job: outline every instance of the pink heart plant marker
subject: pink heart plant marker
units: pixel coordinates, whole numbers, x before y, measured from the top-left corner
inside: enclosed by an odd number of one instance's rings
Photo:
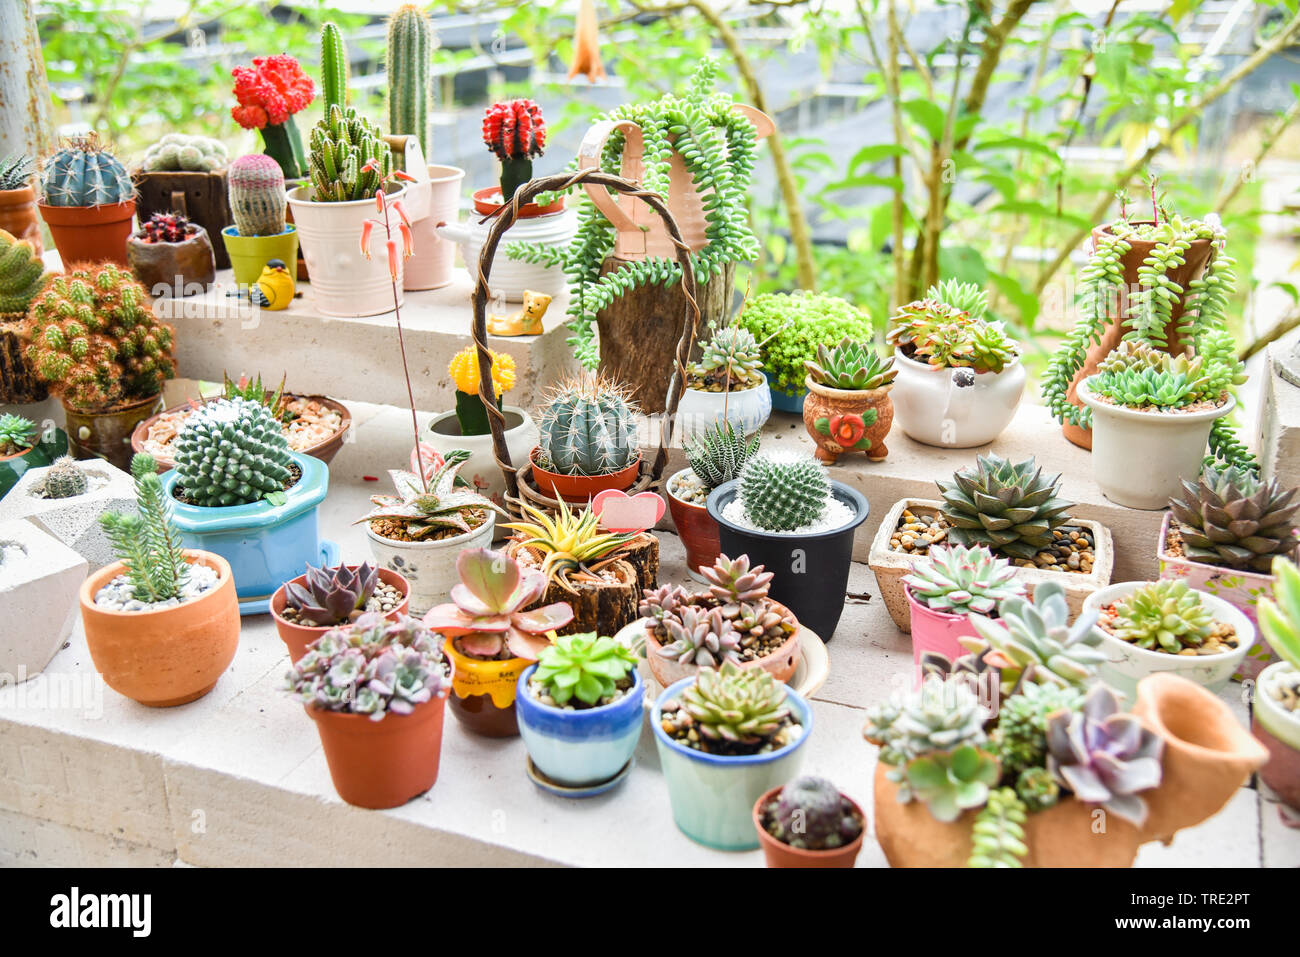
[[[621,490],[607,489],[598,493],[592,501],[591,507],[603,526],[613,532],[642,532],[654,527],[663,515],[666,507],[663,498],[656,493],[647,491],[631,496]]]

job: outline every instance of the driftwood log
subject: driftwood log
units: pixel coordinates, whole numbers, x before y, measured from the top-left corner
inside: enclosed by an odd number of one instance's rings
[[[611,636],[636,619],[640,595],[637,570],[626,561],[619,559],[601,567],[614,577],[614,581],[584,581],[575,575],[569,580],[575,591],[571,591],[558,582],[552,581],[540,599],[530,607],[539,607],[558,602],[567,602],[574,611],[574,619],[569,625],[559,630],[559,635],[591,632],[601,635]],[[510,557],[518,558],[521,551],[529,551],[536,566],[541,563],[541,556],[522,541],[514,540],[507,543],[505,550]]]
[[[28,365],[23,355],[24,343],[19,334],[23,319],[21,315],[0,315],[0,403],[20,405],[44,401],[48,396],[48,391],[44,383],[37,379]]]
[[[638,586],[637,597],[639,603],[643,590],[658,588],[659,552],[659,541],[653,534],[641,533],[627,543],[620,551],[620,558],[633,567],[637,574]]]

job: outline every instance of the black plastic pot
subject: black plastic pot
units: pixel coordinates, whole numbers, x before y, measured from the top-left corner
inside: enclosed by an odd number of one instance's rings
[[[796,535],[753,530],[730,523],[721,513],[738,493],[738,479],[718,487],[708,496],[707,511],[719,523],[721,551],[728,556],[748,555],[752,565],[761,564],[774,573],[769,596],[791,609],[802,624],[812,630],[826,643],[831,639],[842,615],[850,568],[855,530],[868,518],[869,506],[865,496],[839,481],[832,481],[832,494],[855,514],[852,520],[840,528],[812,535]]]

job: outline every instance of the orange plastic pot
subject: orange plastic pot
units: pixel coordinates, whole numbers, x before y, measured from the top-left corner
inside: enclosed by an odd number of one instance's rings
[[[374,721],[367,715],[325,710],[308,705],[305,711],[315,721],[336,793],[347,803],[368,809],[382,809],[400,806],[430,789],[438,777],[448,681],[440,694],[418,706],[408,716],[389,712],[380,721]]]
[[[753,819],[764,854],[767,868],[852,868],[860,851],[866,831],[867,818],[859,805],[845,795],[840,795],[853,806],[862,824],[862,830],[854,841],[842,847],[828,850],[811,850],[795,848],[776,839],[767,831],[762,822],[763,810],[780,792],[783,786],[777,786],[760,796],[753,807]]]
[[[128,266],[126,245],[131,232],[136,205],[133,199],[120,203],[86,207],[39,205],[42,218],[48,226],[65,268],[77,263],[110,261],[124,267]]]
[[[104,585],[125,571],[120,561],[91,574],[82,584],[79,598],[86,639],[94,665],[110,688],[149,707],[169,707],[194,701],[209,692],[235,656],[240,630],[240,614],[230,565],[220,556],[205,551],[185,550],[188,561],[216,569],[220,584],[196,599],[176,606],[138,613],[97,608],[93,598]]]
[[[288,649],[291,662],[297,662],[306,654],[307,646],[335,626],[303,626],[285,619],[282,615],[287,605],[286,585],[281,585],[272,595],[270,608],[279,636]],[[382,567],[377,569],[379,581],[397,588],[402,592],[403,599],[399,606],[384,617],[395,622],[398,616],[409,614],[409,581],[399,573]],[[306,574],[293,578],[290,583],[306,586]],[[348,565],[349,570],[355,571],[359,566]]]
[[[594,498],[599,492],[609,489],[623,491],[631,487],[637,480],[640,464],[640,456],[631,464],[625,468],[610,474],[594,476],[568,475],[543,469],[536,463],[538,448],[534,448],[531,454],[532,473],[540,490],[571,503],[585,503]]]

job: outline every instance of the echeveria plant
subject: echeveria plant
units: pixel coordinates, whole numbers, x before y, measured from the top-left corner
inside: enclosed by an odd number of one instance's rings
[[[554,644],[542,650],[534,678],[557,704],[563,706],[571,702],[578,707],[591,707],[614,693],[618,682],[624,679],[636,665],[638,655],[609,637],[599,637],[592,633],[559,636]]]

